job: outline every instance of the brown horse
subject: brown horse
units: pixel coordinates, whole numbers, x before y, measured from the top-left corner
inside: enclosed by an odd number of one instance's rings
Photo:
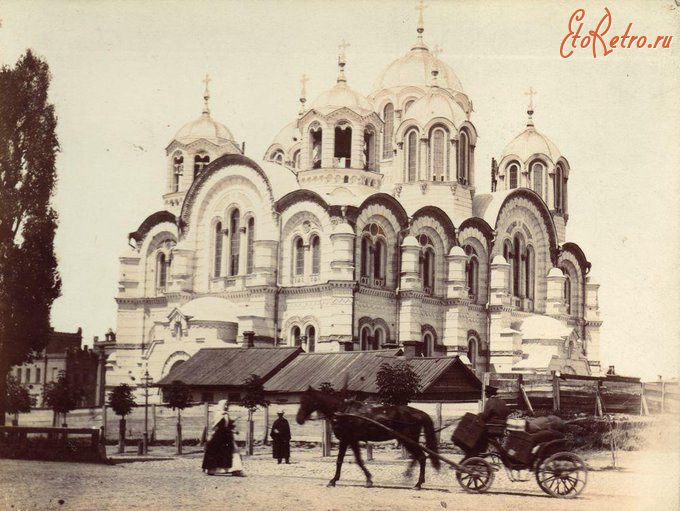
[[[413,458],[409,470],[418,461],[420,465],[420,473],[415,488],[420,489],[425,480],[425,453],[419,446],[419,440],[422,429],[425,435],[427,448],[437,453],[437,442],[432,420],[426,413],[408,406],[366,405],[362,403],[347,403],[342,398],[319,391],[309,387],[302,397],[300,406],[296,419],[299,424],[303,424],[315,410],[320,412],[330,421],[334,433],[339,442],[339,451],[336,463],[336,473],[327,486],[334,486],[340,478],[341,469],[347,447],[351,447],[358,464],[366,476],[366,487],[372,486],[371,474],[366,468],[362,459],[359,446],[360,441],[380,442],[396,439],[402,440],[404,446],[411,454]],[[431,463],[437,471],[441,465],[438,458],[431,456]],[[385,429],[361,417],[376,421],[390,429]]]

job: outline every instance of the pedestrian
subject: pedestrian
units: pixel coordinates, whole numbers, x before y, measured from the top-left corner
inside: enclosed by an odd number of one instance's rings
[[[284,411],[280,410],[278,413],[278,418],[274,421],[270,435],[273,441],[273,458],[277,459],[279,464],[280,464],[284,458],[286,464],[290,464],[290,442],[291,436],[289,423],[284,417]]]
[[[233,422],[229,420],[228,414],[224,413],[219,413],[213,424],[213,433],[210,439],[206,444],[202,466],[202,469],[210,476],[215,475],[218,470],[226,472],[232,467],[234,439],[233,438]]]

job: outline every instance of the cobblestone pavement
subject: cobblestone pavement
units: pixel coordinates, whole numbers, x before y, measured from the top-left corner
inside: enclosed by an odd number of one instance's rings
[[[108,466],[54,462],[0,460],[0,509],[15,510],[119,510],[211,509],[264,510],[440,510],[449,508],[457,511],[502,510],[591,510],[597,508],[607,510],[678,510],[678,452],[651,451],[620,453],[619,463],[624,469],[616,471],[602,469],[612,461],[609,453],[597,453],[586,460],[595,469],[589,473],[588,485],[580,498],[569,501],[551,498],[542,493],[534,479],[523,483],[510,483],[504,473],[498,474],[488,494],[479,495],[465,494],[456,483],[454,472],[445,466],[436,474],[428,463],[426,486],[421,492],[411,489],[416,477],[403,478],[407,462],[400,459],[398,450],[376,450],[376,459],[368,464],[376,486],[364,489],[364,478],[358,466],[346,458],[342,479],[336,488],[325,487],[334,470],[334,458],[321,458],[318,449],[293,451],[292,465],[277,465],[266,450],[262,450],[244,460],[247,477],[220,476],[208,477],[200,471],[201,453],[198,448],[188,448],[189,454],[173,458],[170,449],[157,448],[149,455],[154,461],[135,461],[136,455],[126,454],[127,461]]]

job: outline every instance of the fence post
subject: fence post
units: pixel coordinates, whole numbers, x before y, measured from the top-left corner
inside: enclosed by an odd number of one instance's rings
[[[105,442],[107,434],[107,406],[103,404],[102,409],[102,434],[104,438],[104,442]]]
[[[269,435],[269,405],[265,405],[264,408],[264,423],[263,444],[264,446],[268,445]]]
[[[152,414],[152,420],[151,439],[150,441],[152,444],[156,442],[156,404],[152,404],[151,406]]]
[[[595,394],[596,406],[596,417],[602,417],[603,415],[604,408],[601,395],[601,391],[602,381],[598,380],[596,383],[596,390]]]
[[[559,379],[554,370],[552,373],[553,395],[553,408],[559,412],[561,408],[560,403],[560,386]]]
[[[519,392],[520,396],[524,402],[529,412],[534,416],[534,411],[533,407],[525,390],[523,383],[523,375],[520,374],[518,377]]]
[[[331,456],[331,428],[329,423],[327,419],[323,419],[322,424],[322,456],[327,457]]]
[[[662,381],[661,384],[661,413],[664,413],[665,411],[665,393],[666,395],[665,388],[665,382]]]

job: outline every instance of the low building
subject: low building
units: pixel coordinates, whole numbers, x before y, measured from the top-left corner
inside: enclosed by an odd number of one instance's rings
[[[82,331],[80,327],[75,333],[51,331],[45,349],[31,361],[12,368],[10,374],[20,383],[28,387],[30,396],[34,399],[34,407],[40,408],[44,406],[43,392],[47,384],[57,381],[60,375],[64,374],[68,380],[82,389],[83,393],[79,405],[83,407],[93,407],[99,404],[97,397],[99,377],[98,373],[99,357],[94,351],[82,347]]]

